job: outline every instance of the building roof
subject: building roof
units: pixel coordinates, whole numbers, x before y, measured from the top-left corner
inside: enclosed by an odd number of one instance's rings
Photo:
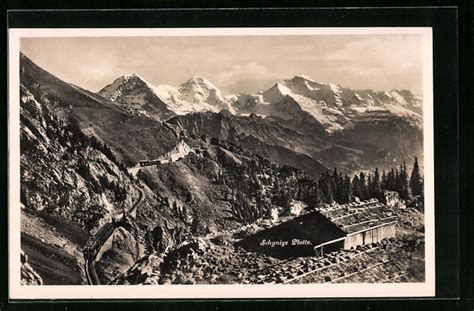
[[[341,205],[337,205],[325,208],[322,208],[318,211],[341,229],[348,235],[354,234],[361,231],[365,231],[371,228],[395,222],[397,221],[397,216],[390,208],[374,199],[369,200],[356,203],[355,202]]]

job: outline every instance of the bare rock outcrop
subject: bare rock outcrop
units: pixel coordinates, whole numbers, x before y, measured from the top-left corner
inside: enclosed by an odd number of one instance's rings
[[[399,192],[393,191],[384,190],[384,196],[386,201],[386,205],[389,207],[394,208],[399,208],[403,209],[406,208],[406,204],[405,200],[401,199],[398,193]]]
[[[21,285],[43,285],[43,281],[40,275],[32,268],[28,262],[28,256],[21,250]]]

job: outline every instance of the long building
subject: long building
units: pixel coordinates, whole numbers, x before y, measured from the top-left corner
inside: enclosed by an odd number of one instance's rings
[[[327,241],[314,246],[314,249],[317,254],[324,254],[324,248],[330,250],[336,248],[350,249],[360,245],[375,243],[387,238],[394,237],[396,232],[397,217],[390,208],[381,203],[376,198],[358,203],[351,203],[318,210],[318,212],[343,231],[344,235],[342,237]]]
[[[378,242],[386,238],[395,237],[397,218],[392,209],[380,203],[375,199],[365,201],[340,205],[336,205],[307,213],[257,233],[242,240],[237,244],[248,250],[262,252],[274,257],[283,258],[302,256],[321,256],[325,253],[341,249],[350,249],[360,245]]]
[[[144,160],[138,162],[141,167],[160,164],[172,163],[175,162],[180,159],[183,158],[192,151],[191,147],[189,147],[182,139],[173,149],[167,152],[160,156],[156,159],[150,160]]]

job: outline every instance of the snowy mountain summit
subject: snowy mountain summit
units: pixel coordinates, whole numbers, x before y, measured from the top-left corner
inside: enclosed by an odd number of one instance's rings
[[[191,112],[205,111],[218,112],[224,109],[232,111],[233,110],[229,102],[222,96],[221,91],[208,80],[199,76],[194,76],[187,81],[176,88],[165,85],[160,85],[152,89],[158,96],[169,105],[170,109],[180,116]]]
[[[167,119],[175,115],[183,115],[194,112],[218,112],[222,110],[227,110],[233,114],[246,116],[252,114],[281,121],[286,124],[314,124],[328,133],[340,131],[360,123],[375,122],[381,122],[397,118],[401,118],[415,127],[422,127],[422,98],[407,90],[395,90],[379,92],[368,90],[354,90],[330,83],[320,83],[304,75],[297,75],[292,78],[276,84],[267,90],[254,94],[237,94],[224,97],[221,92],[215,85],[205,78],[198,76],[194,76],[177,87],[162,85],[155,86],[147,82],[138,75],[133,74],[120,77],[100,91],[100,95],[120,105],[135,109],[144,109],[151,115],[161,120]]]
[[[117,78],[113,83],[100,90],[98,94],[116,103],[129,108],[140,109],[149,111],[151,115],[156,117],[161,120],[166,119],[174,115],[182,115],[193,112],[205,111],[218,112],[224,109],[234,112],[230,102],[221,95],[221,91],[205,78],[197,76],[194,76],[184,83],[177,87],[162,85],[155,86],[145,80],[135,73]]]

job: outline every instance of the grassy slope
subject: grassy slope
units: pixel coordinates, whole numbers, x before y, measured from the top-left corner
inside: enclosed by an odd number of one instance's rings
[[[81,253],[81,249],[85,244],[89,238],[89,234],[76,225],[55,217],[44,212],[25,209],[22,212],[22,223],[21,246],[28,258],[29,263],[33,268],[42,278],[45,285],[62,284],[76,284],[74,285],[84,284],[85,280],[82,272],[80,266],[82,266],[82,258],[76,256]]]
[[[21,242],[22,248],[29,257],[29,262],[32,267],[42,278],[45,285],[53,285],[57,284],[66,285],[78,285],[83,283],[80,270],[75,257],[62,250],[47,244],[38,239],[27,234],[22,233],[21,238]]]

